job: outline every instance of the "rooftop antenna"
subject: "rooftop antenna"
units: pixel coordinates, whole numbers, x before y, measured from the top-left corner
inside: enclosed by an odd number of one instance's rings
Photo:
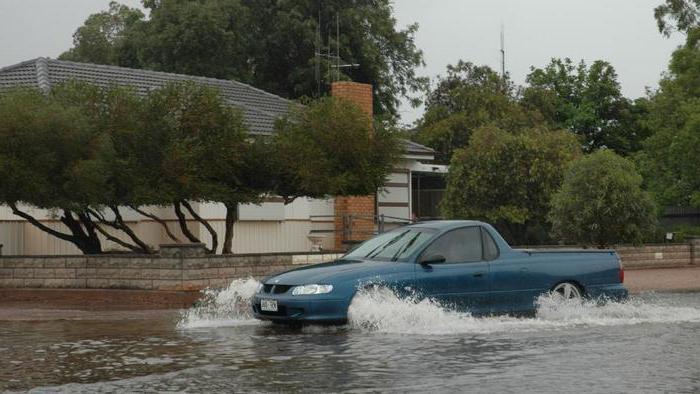
[[[340,80],[341,76],[340,70],[343,68],[358,68],[360,65],[356,63],[345,63],[340,56],[340,32],[339,13],[336,13],[336,54],[332,53],[333,46],[332,33],[332,27],[327,26],[328,40],[324,52],[324,47],[321,36],[321,28],[322,24],[321,11],[319,8],[318,23],[316,34],[315,57],[316,61],[315,68],[315,74],[317,86],[317,93],[320,98],[322,81],[320,66],[321,68],[321,58],[326,58],[328,70],[326,76],[331,79],[331,82]],[[331,72],[335,68],[335,73]]]
[[[337,76],[336,81],[340,81],[340,43],[339,36],[340,32],[339,21],[339,14],[340,13],[336,12],[336,41],[337,47],[336,58]]]
[[[321,97],[321,83],[320,66],[321,58],[320,60],[322,43],[321,34],[321,10],[319,6],[318,17],[318,23],[316,31],[315,56],[315,75],[317,86],[317,97]]]
[[[502,76],[504,79],[506,75],[505,66],[505,62],[504,31],[504,27],[503,23],[501,23],[500,42],[501,64],[501,70]]]

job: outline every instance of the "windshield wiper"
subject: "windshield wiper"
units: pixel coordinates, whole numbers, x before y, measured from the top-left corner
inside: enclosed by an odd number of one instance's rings
[[[392,256],[392,261],[394,261],[398,260],[398,257],[411,247],[413,243],[417,240],[421,233],[419,231],[414,237],[407,242],[405,246],[395,253],[393,257]]]
[[[402,233],[390,241],[383,245],[379,245],[374,249],[368,253],[365,257],[366,258],[370,259],[377,256],[379,254],[384,250],[391,245],[395,243],[408,233],[410,231],[404,231],[406,232]],[[381,249],[377,251],[378,250],[381,246]]]

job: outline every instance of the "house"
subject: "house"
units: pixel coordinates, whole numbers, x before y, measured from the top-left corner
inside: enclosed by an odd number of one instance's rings
[[[365,239],[375,232],[418,216],[421,196],[434,194],[435,190],[421,190],[420,184],[439,185],[445,166],[429,164],[435,157],[432,149],[404,139],[403,144],[404,151],[400,162],[389,176],[385,185],[374,196],[342,197],[323,199],[298,199],[288,205],[277,199],[269,199],[261,205],[240,205],[232,249],[237,253],[308,251],[316,246],[326,249],[340,249],[345,244]],[[29,86],[47,92],[55,85],[71,80],[83,81],[103,86],[116,85],[130,86],[139,93],[144,94],[167,83],[181,81],[192,81],[217,88],[226,102],[241,110],[250,133],[266,135],[273,133],[275,120],[287,114],[293,102],[242,83],[234,81],[111,66],[71,62],[45,58],[37,58],[0,69],[0,90],[18,86]],[[79,251],[71,244],[48,235],[15,215],[6,207],[0,207],[0,244],[4,244],[3,254],[75,254]],[[136,233],[153,246],[172,242],[157,223],[135,212],[128,211],[125,218]],[[353,100],[371,115],[372,107],[372,90],[370,85],[351,82],[337,82],[332,85],[332,95]],[[225,208],[217,204],[202,203],[193,205],[199,215],[209,220],[220,235],[224,232]],[[50,213],[24,207],[45,224],[57,230],[63,226]],[[170,208],[148,207],[150,211],[173,223],[177,220]],[[188,223],[193,233],[205,242],[209,233],[197,222],[193,220]],[[178,230],[174,224],[171,229]]]

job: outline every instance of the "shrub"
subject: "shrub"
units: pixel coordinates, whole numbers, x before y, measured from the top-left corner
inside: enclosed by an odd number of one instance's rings
[[[549,215],[552,226],[552,233],[555,238],[565,242],[595,245],[602,248],[612,244],[627,243],[641,243],[646,236],[654,231],[656,221],[655,206],[650,195],[641,189],[642,180],[633,163],[609,150],[599,150],[576,161],[572,164],[559,191],[552,197],[552,208]]]

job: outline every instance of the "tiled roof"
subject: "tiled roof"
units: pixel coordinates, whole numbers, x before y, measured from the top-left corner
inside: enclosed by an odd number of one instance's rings
[[[31,86],[48,93],[52,86],[70,80],[84,81],[102,86],[119,85],[132,87],[140,94],[145,94],[170,82],[193,81],[218,89],[224,100],[231,105],[243,111],[245,122],[252,134],[269,134],[273,132],[275,120],[287,114],[293,102],[243,83],[235,81],[120,67],[114,66],[72,62],[40,57],[0,69],[0,89],[21,86]],[[435,150],[408,140],[402,140],[406,153],[433,156]]]
[[[100,86],[119,85],[132,87],[140,94],[145,94],[170,82],[192,81],[210,86],[219,90],[224,100],[231,105],[243,111],[245,122],[252,134],[270,134],[273,130],[275,120],[288,113],[292,101],[277,96],[236,81],[217,79],[112,66],[73,62],[44,58],[38,58],[0,69],[0,89],[17,86],[31,86],[47,92],[53,85],[70,80],[86,81]]]
[[[402,141],[405,151],[410,154],[422,155],[426,155],[433,156],[435,152],[432,148],[425,146],[409,140],[403,139]]]

